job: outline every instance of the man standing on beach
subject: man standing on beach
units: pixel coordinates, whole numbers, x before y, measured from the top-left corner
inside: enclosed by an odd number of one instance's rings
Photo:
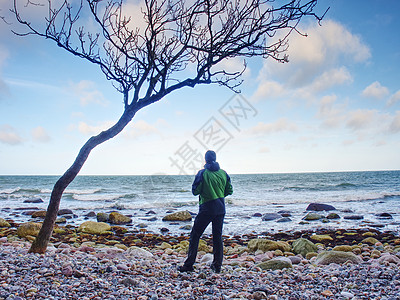
[[[223,250],[222,231],[225,212],[225,203],[224,198],[233,193],[233,189],[231,183],[229,175],[224,170],[220,169],[218,162],[216,162],[216,152],[208,150],[205,155],[205,159],[206,163],[203,169],[198,172],[192,185],[192,191],[193,195],[199,195],[199,212],[195,219],[191,232],[187,259],[185,260],[184,264],[177,269],[182,272],[189,272],[194,270],[193,265],[196,259],[200,237],[211,222],[212,224],[213,250],[214,257],[210,268],[218,274],[221,270],[223,256]]]

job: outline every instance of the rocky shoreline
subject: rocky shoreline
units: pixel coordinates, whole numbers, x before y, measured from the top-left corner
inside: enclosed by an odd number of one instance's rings
[[[198,260],[193,273],[178,273],[177,268],[185,259],[188,242],[188,233],[177,235],[151,233],[144,228],[128,229],[124,224],[114,225],[102,222],[88,221],[97,226],[102,223],[107,225],[101,233],[70,225],[57,225],[45,255],[27,254],[31,242],[40,227],[31,222],[22,224],[2,219],[0,223],[0,299],[178,299],[393,299],[400,299],[400,238],[397,232],[379,230],[375,228],[337,229],[333,230],[320,228],[309,230],[224,236],[224,265],[220,274],[213,273],[209,267],[212,257],[212,240],[206,234],[200,243]]]

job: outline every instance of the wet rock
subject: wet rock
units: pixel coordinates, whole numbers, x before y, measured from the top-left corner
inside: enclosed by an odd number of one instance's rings
[[[120,225],[124,224],[128,224],[132,222],[132,219],[129,217],[117,212],[111,212],[109,215],[109,222],[113,224]]]
[[[352,247],[348,245],[338,245],[336,246],[331,250],[337,251],[350,252],[354,251],[353,250],[353,247]]]
[[[361,242],[365,244],[375,245],[375,244],[379,242],[376,238],[370,237],[366,237],[368,238],[363,239]]]
[[[36,211],[31,214],[32,218],[45,218],[47,211],[45,210],[38,210],[40,211]]]
[[[277,220],[275,221],[279,223],[286,222],[290,222],[293,220],[291,218],[287,217],[283,217]]]
[[[20,225],[17,230],[17,234],[19,237],[36,236],[37,236],[40,230],[42,225],[41,223],[28,222]]]
[[[73,214],[73,211],[69,209],[61,209],[58,211],[58,215],[66,215]]]
[[[306,257],[307,253],[313,252],[317,252],[318,249],[316,245],[312,242],[304,238],[300,238],[296,240],[295,240],[292,245],[293,249],[293,252],[297,254],[301,254],[304,257]]]
[[[270,260],[257,264],[256,266],[262,269],[263,270],[278,270],[286,268],[293,268],[292,263],[290,259],[285,257],[277,257]]]
[[[314,241],[319,242],[331,241],[334,239],[331,236],[327,235],[319,235],[315,234],[317,235],[311,235],[310,238],[311,239]]]
[[[93,211],[92,211],[88,213],[83,216],[90,217],[95,217],[96,215],[97,214]]]
[[[27,199],[22,202],[24,203],[43,203],[44,201],[40,198],[30,198],[32,199]]]
[[[109,222],[109,214],[105,213],[97,213],[96,217],[98,222]]]
[[[250,251],[254,252],[258,250],[260,250],[264,252],[269,251],[280,250],[284,252],[287,251],[289,252],[291,250],[291,246],[286,242],[282,241],[274,241],[267,239],[253,239],[249,241],[247,246]]]
[[[400,264],[400,260],[397,256],[389,254],[386,254],[384,255],[378,259],[378,262],[381,264],[392,263],[396,264]]]
[[[94,234],[103,234],[111,230],[111,226],[108,224],[104,222],[97,222],[91,221],[87,221],[85,222],[84,222],[79,226],[78,231],[79,232]]]
[[[393,219],[392,215],[388,213],[379,213],[381,214],[376,214],[376,216],[380,219]]]
[[[262,218],[263,221],[269,221],[281,218],[281,215],[276,213],[267,213],[263,215]]]
[[[260,213],[255,213],[254,212],[253,217],[262,217],[262,214]]]
[[[308,221],[319,220],[323,218],[323,216],[319,214],[315,213],[309,213],[302,219]]]
[[[0,218],[0,227],[11,227],[10,223],[4,219],[2,218]]]
[[[340,219],[340,216],[338,214],[334,213],[329,213],[331,214],[328,214],[326,218],[329,219]]]
[[[360,220],[364,218],[362,215],[350,215],[348,216],[344,216],[344,219],[351,220]]]
[[[352,252],[334,251],[324,251],[320,253],[319,253],[316,259],[315,263],[318,265],[327,265],[333,263],[337,264],[341,264],[349,261],[355,264],[358,264],[362,262],[361,258],[357,256],[353,253]]]
[[[192,216],[189,211],[177,211],[179,212],[172,213],[165,216],[162,220],[165,221],[190,221],[192,220]]]
[[[188,225],[190,224],[182,226],[181,225],[180,229],[185,230],[191,230],[192,229],[192,225]]]
[[[60,224],[68,222],[67,221],[67,219],[63,217],[59,218],[57,218],[55,222],[56,224]]]
[[[146,215],[153,215],[157,213],[152,210],[151,210],[147,212],[146,211]]]
[[[331,205],[319,203],[310,203],[307,208],[306,210],[309,211],[327,211],[336,210],[336,208]]]

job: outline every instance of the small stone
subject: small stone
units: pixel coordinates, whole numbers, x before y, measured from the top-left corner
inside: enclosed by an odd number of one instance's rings
[[[325,211],[336,210],[336,208],[331,205],[318,203],[310,203],[307,208],[306,210],[309,211],[309,210],[316,211]]]

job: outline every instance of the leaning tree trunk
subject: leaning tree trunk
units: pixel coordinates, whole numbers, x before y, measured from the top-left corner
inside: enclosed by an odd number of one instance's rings
[[[45,253],[49,241],[51,237],[59,209],[60,201],[64,191],[75,178],[77,176],[92,150],[100,144],[112,138],[121,132],[127,124],[131,121],[137,110],[135,110],[131,107],[127,107],[121,117],[116,124],[107,130],[100,133],[99,135],[91,137],[83,146],[71,167],[60,177],[54,186],[51,195],[46,215],[38,235],[32,244],[29,252],[38,253]]]

